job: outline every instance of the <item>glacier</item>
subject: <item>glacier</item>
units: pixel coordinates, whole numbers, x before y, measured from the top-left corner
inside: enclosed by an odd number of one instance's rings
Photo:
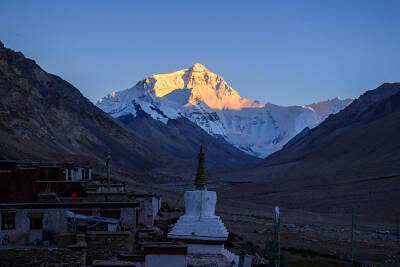
[[[258,157],[265,157],[281,148],[292,138],[307,127],[313,128],[323,120],[311,106],[283,106],[242,98],[239,93],[230,87],[223,78],[213,73],[201,64],[197,63],[190,68],[167,74],[159,74],[151,76],[139,82],[131,88],[117,92],[112,92],[97,101],[96,106],[115,118],[130,114],[136,117],[136,112],[140,109],[147,113],[153,118],[166,124],[168,120],[184,117],[195,123],[211,135],[225,140],[239,149],[251,155]]]

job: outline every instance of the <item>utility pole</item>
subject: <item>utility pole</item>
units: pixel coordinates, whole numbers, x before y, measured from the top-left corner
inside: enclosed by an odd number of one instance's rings
[[[277,261],[275,265],[276,267],[280,267],[280,211],[278,206],[275,206],[275,243],[277,251]]]
[[[351,238],[351,262],[353,265],[354,261],[354,231],[355,215],[355,210],[353,206],[352,211],[352,221]]]
[[[110,166],[111,156],[111,152],[108,152],[108,154],[106,158],[106,162],[105,165],[107,172],[107,177],[108,189],[109,193],[111,191],[110,188]]]
[[[400,243],[400,236],[399,221],[399,213],[397,213],[396,216],[396,244],[399,245]]]

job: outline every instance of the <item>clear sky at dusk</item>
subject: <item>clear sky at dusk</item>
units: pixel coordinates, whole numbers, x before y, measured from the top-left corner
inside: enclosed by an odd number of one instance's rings
[[[198,61],[213,72],[220,75],[244,97],[284,105],[306,104],[335,97],[357,97],[367,89],[374,89],[382,83],[400,81],[400,1],[378,0],[372,1],[208,1],[15,1],[0,0],[0,40],[8,47],[21,52],[33,59],[48,72],[57,74],[77,87],[85,96],[94,101],[110,92],[128,88],[150,75],[170,72],[189,67]]]

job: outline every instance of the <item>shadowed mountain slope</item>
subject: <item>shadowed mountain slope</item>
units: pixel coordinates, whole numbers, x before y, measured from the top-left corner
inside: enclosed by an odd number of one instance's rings
[[[262,164],[275,164],[278,162],[297,161],[305,158],[312,157],[314,153],[322,149],[326,151],[326,147],[332,144],[337,148],[331,151],[346,150],[343,146],[337,147],[341,137],[351,131],[356,131],[361,128],[365,131],[363,127],[367,125],[375,123],[375,121],[383,118],[393,113],[399,112],[399,101],[400,83],[386,83],[374,90],[368,91],[342,111],[337,114],[332,115],[317,127],[311,130],[307,135],[283,149],[266,158]],[[381,137],[377,140],[369,140],[370,135],[365,132],[365,140],[360,140],[361,144],[356,140],[347,146],[348,153],[344,153],[344,155],[354,153],[358,148],[357,144],[364,147],[370,147],[389,134],[395,129],[388,128],[384,127],[380,133]],[[395,137],[388,140],[388,149],[397,141]],[[333,158],[329,152],[325,157]]]
[[[160,150],[172,157],[184,160],[189,159],[195,160],[199,147],[202,145],[206,147],[207,158],[206,165],[238,165],[247,163],[261,161],[239,150],[221,138],[217,138],[210,135],[197,125],[185,118],[171,119],[165,124],[158,120],[153,119],[150,115],[139,109],[136,113],[135,117],[129,114],[117,118],[124,123],[143,139],[152,144]]]
[[[113,164],[135,171],[144,171],[165,165],[165,157],[156,149],[148,144],[125,126],[96,107],[73,86],[59,77],[48,73],[43,70],[32,60],[25,58],[23,54],[6,48],[0,41],[0,141],[0,157],[9,159],[26,160],[72,160],[76,158],[88,158],[102,161],[109,150],[112,154]]]
[[[237,180],[249,179],[258,180],[258,183],[243,185],[239,188],[231,189],[227,194],[232,196],[236,190],[241,192],[240,199],[245,199],[254,203],[267,203],[271,205],[278,204],[288,208],[302,209],[323,212],[349,212],[353,206],[361,213],[389,216],[394,213],[392,203],[400,203],[400,137],[400,83],[386,83],[374,90],[368,91],[339,113],[328,117],[325,121],[305,135],[281,150],[271,155],[259,164],[255,164],[245,169],[231,171],[224,175]]]

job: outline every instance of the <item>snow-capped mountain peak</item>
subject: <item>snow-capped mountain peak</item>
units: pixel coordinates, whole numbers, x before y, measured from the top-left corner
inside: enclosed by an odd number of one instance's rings
[[[238,110],[249,107],[261,107],[265,105],[259,102],[246,99],[240,97],[239,93],[229,86],[223,78],[213,73],[200,63],[196,63],[190,68],[167,74],[160,74],[154,75],[138,83],[135,87],[142,87],[158,98],[167,97],[170,101],[174,101],[177,96],[180,103],[182,96],[188,96],[187,103],[195,106],[199,104],[198,101],[202,101],[209,107],[213,109],[231,109]],[[175,92],[172,96],[168,94]],[[181,91],[174,92],[179,89]]]
[[[132,88],[117,92],[112,92],[98,101],[97,106],[116,118],[130,114],[134,116],[139,109],[145,112],[155,119],[167,124],[168,120],[184,117],[190,120],[202,128],[211,135],[224,139],[241,150],[253,155],[263,157],[279,149],[289,140],[306,127],[312,128],[322,120],[310,106],[298,106],[284,107],[243,98],[220,76],[212,72],[200,63],[196,63],[192,67],[167,74],[156,74],[139,82]]]

